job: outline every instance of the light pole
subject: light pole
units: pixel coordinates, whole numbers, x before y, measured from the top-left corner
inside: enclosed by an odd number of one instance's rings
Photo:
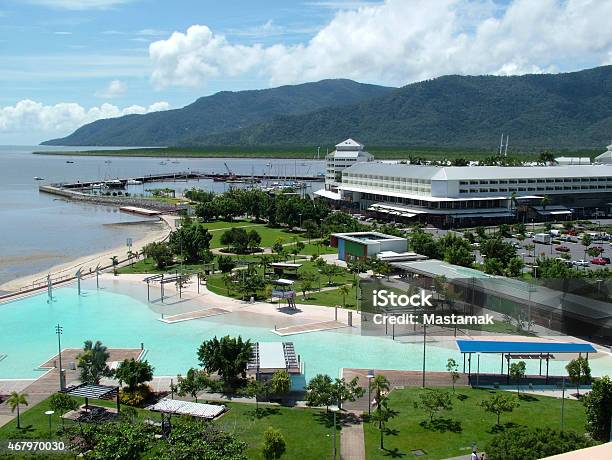
[[[563,375],[562,380],[562,395],[561,414],[561,432],[563,432],[564,426],[564,410],[565,390],[565,379]],[[612,440],[612,433],[611,435],[611,442]]]
[[[367,375],[368,381],[368,417],[372,416],[371,415],[371,382],[374,377],[374,370],[369,370]]]
[[[48,416],[49,435],[50,437],[51,435],[51,417],[54,413],[54,411],[52,410],[48,410],[43,413]]]
[[[60,391],[64,391],[63,369],[62,365],[61,348],[61,336],[63,332],[63,328],[58,323],[55,328],[55,331],[57,335],[58,339],[58,346],[59,368],[59,373]]]
[[[427,324],[423,323],[423,360],[422,381],[422,387],[425,388],[425,384],[426,364],[426,325]]]
[[[339,406],[331,406],[329,410],[333,412],[333,459],[336,460],[337,455],[336,440],[336,414],[339,410]]]

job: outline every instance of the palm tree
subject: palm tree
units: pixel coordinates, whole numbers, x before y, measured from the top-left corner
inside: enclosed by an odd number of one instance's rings
[[[107,361],[110,356],[106,346],[105,346],[98,340],[94,345],[90,339],[84,342],[84,351],[77,356],[78,362],[78,366],[81,370],[80,375],[81,382],[91,384],[99,384],[102,377],[107,377],[112,375],[112,371],[107,367]]]
[[[346,305],[346,297],[350,292],[350,288],[349,286],[345,284],[338,289],[339,293],[342,295],[343,301],[343,306],[345,309]]]
[[[117,273],[117,266],[119,262],[118,263],[118,258],[117,256],[113,256],[110,258],[112,263],[113,269],[113,273],[116,277]]]
[[[390,384],[384,375],[378,374],[371,380],[370,385],[370,390],[373,391],[375,401],[379,404],[382,399],[384,394],[388,393],[390,388]]]
[[[20,406],[23,405],[28,406],[27,396],[29,396],[25,393],[20,393],[13,391],[7,400],[7,404],[11,407],[11,412],[17,411],[17,428],[19,429],[21,428],[20,423]]]
[[[550,204],[550,198],[546,195],[544,196],[543,196],[540,202],[541,205],[543,210],[545,210],[547,205]]]

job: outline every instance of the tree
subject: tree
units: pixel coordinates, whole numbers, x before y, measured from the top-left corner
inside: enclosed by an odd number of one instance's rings
[[[238,291],[242,294],[242,298],[246,299],[252,296],[256,297],[258,292],[264,289],[266,283],[264,277],[255,272],[251,273],[247,273],[243,271],[240,275],[238,282]]]
[[[588,247],[592,244],[593,240],[593,239],[591,235],[584,233],[586,234],[583,234],[581,239],[581,243],[584,247],[584,257],[586,260],[586,256],[588,249]]]
[[[419,394],[419,401],[417,405],[424,410],[429,413],[430,421],[433,421],[435,414],[441,410],[451,410],[453,405],[450,393],[436,389],[432,389],[430,390],[425,390]]]
[[[342,285],[338,290],[339,294],[341,295],[343,300],[342,303],[343,307],[346,308],[346,297],[350,292],[350,287],[347,285]]]
[[[286,443],[284,438],[280,430],[275,429],[269,426],[264,432],[264,441],[262,449],[262,452],[265,459],[277,459],[282,456],[286,449]]]
[[[365,394],[365,389],[359,386],[359,377],[355,377],[348,382],[343,378],[336,378],[332,387],[333,401],[337,403],[339,408],[341,409],[344,402],[349,401],[353,402]]]
[[[256,230],[252,229],[248,234],[248,247],[251,252],[253,252],[258,248],[261,243],[262,239],[261,236]]]
[[[170,436],[161,448],[161,452],[155,455],[156,460],[189,460],[193,459],[210,460],[247,460],[246,452],[248,445],[241,441],[232,434],[220,430],[214,425],[208,422],[189,417],[180,417],[173,420]]]
[[[163,269],[168,265],[172,264],[173,260],[173,255],[172,251],[170,247],[167,243],[161,242],[153,242],[146,245],[143,249],[145,256],[150,258],[154,260],[158,269]]]
[[[411,234],[409,244],[411,249],[415,252],[434,259],[439,259],[443,258],[443,253],[441,245],[437,242],[431,234],[420,229],[415,231]]]
[[[121,386],[125,382],[129,391],[135,391],[138,385],[151,381],[153,378],[153,374],[154,368],[146,361],[138,361],[133,358],[127,359],[120,363],[115,372],[115,377]]]
[[[391,418],[395,416],[395,412],[391,410],[388,406],[388,398],[383,398],[377,405],[377,407],[373,414],[372,418],[374,422],[377,422],[380,434],[380,449],[384,449],[384,433],[386,425]]]
[[[334,404],[333,387],[333,380],[329,375],[323,374],[319,374],[310,380],[306,387],[306,393],[305,398],[308,406],[325,406],[327,412],[330,405]]]
[[[235,269],[236,264],[235,262],[230,256],[218,255],[217,258],[217,262],[219,270],[223,273],[229,273],[234,267]]]
[[[62,422],[62,429],[64,429],[64,419],[62,415],[71,410],[76,410],[78,406],[78,402],[66,393],[59,392],[53,394],[49,399],[50,408],[54,411],[58,413]]]
[[[519,406],[518,399],[512,395],[499,392],[492,395],[487,399],[481,401],[480,404],[486,412],[489,412],[497,415],[497,426],[500,426],[500,417],[503,412],[512,412],[515,408]]]
[[[91,340],[87,340],[84,344],[83,352],[77,355],[78,363],[80,370],[80,379],[82,383],[91,384],[99,384],[102,377],[109,377],[113,374],[107,365],[107,361],[110,355],[106,348],[100,341],[96,341],[94,345]]]
[[[197,394],[207,388],[211,383],[210,377],[205,370],[200,370],[191,368],[187,371],[186,378],[179,375],[177,377],[177,387],[179,396],[184,396],[188,394],[194,398],[196,403],[198,401]]]
[[[378,405],[383,399],[390,389],[390,384],[386,377],[381,374],[377,374],[370,382],[370,389],[374,395],[374,399]]]
[[[118,258],[117,256],[113,256],[110,258],[113,269],[113,273],[116,277],[117,273],[117,267],[119,263]]]
[[[278,396],[287,394],[291,389],[291,378],[288,372],[284,370],[277,370],[273,375],[271,379],[269,384],[271,393]]]
[[[525,376],[526,370],[526,363],[523,361],[519,361],[519,362],[511,364],[509,372],[511,377],[516,380],[517,386],[517,394],[521,393],[520,392],[520,383],[521,379]]]
[[[585,407],[586,417],[586,428],[591,437],[602,442],[608,441],[611,430],[612,404],[612,379],[608,376],[603,376],[602,378],[594,380],[592,386],[592,390],[581,399]]]
[[[204,342],[200,345],[197,355],[201,366],[209,373],[217,372],[222,378],[225,384],[234,389],[240,377],[245,378],[247,365],[251,356],[253,346],[250,340],[243,341],[242,337],[234,338],[227,335],[218,340],[216,336],[212,339]]]
[[[459,367],[455,360],[452,358],[448,358],[446,368],[446,370],[450,373],[452,382],[453,393],[455,393],[455,385],[456,381],[460,378],[459,372],[458,371]]]
[[[317,275],[311,271],[301,271],[299,274],[300,287],[302,291],[305,300],[307,297],[308,292],[312,291],[315,283],[317,279]]]
[[[21,428],[20,423],[20,406],[23,405],[27,406],[28,404],[27,397],[29,396],[25,393],[19,393],[13,390],[7,400],[7,403],[10,408],[12,413],[16,410],[17,414],[17,428],[19,429]]]
[[[328,278],[328,284],[330,287],[333,283],[333,279],[334,277],[339,275],[343,272],[342,268],[334,264],[327,264],[326,262],[326,264],[322,266],[321,271],[322,274]]]
[[[577,386],[577,393],[580,397],[579,389],[580,391],[580,385],[588,383],[591,379],[591,372],[589,364],[587,359],[583,357],[579,357],[569,362],[566,366],[566,369],[568,373],[569,380]]]
[[[266,384],[255,379],[251,379],[247,382],[246,391],[247,395],[252,398],[255,398],[256,404],[256,410],[258,413],[259,409],[258,402],[259,404],[259,398],[263,396],[264,397],[268,395],[270,390],[270,386]]]
[[[594,442],[581,434],[569,431],[560,432],[549,428],[537,428],[517,427],[509,430],[505,430],[493,437],[485,448],[488,460],[533,459],[547,458],[551,456],[592,446]]]
[[[201,260],[203,251],[208,250],[210,246],[212,235],[204,225],[194,221],[189,220],[183,221],[183,225],[171,233],[169,239],[169,244],[173,252],[180,255],[187,263],[195,263]]]

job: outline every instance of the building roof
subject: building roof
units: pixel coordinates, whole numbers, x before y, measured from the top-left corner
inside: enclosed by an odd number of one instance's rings
[[[547,341],[517,342],[511,341],[478,340],[456,340],[457,345],[461,353],[593,353],[597,351],[590,343],[566,343]]]
[[[543,460],[581,460],[585,459],[594,460],[609,460],[612,456],[612,443],[606,443],[595,446],[573,451],[544,458]]]
[[[259,364],[260,369],[286,369],[287,365],[286,364],[283,342],[258,342]]]
[[[315,190],[314,194],[322,197],[337,201],[337,200],[341,200],[341,194],[337,192],[334,192],[330,190],[321,189],[316,191]]]
[[[364,146],[364,145],[358,142],[351,138],[349,138],[335,145],[337,151],[338,150],[363,150]]]
[[[370,244],[377,243],[383,241],[407,241],[406,238],[389,235],[378,232],[370,231],[372,232],[362,232],[340,233],[333,233],[332,236],[346,240],[355,242],[363,244]]]
[[[118,390],[118,386],[113,386],[90,384],[82,384],[75,387],[69,388],[65,391],[68,395],[79,397],[94,399],[105,399],[115,395]]]
[[[357,163],[345,169],[342,174],[355,173],[432,180],[472,180],[530,178],[554,178],[577,177],[612,177],[612,169],[604,165],[580,165],[536,166],[507,167],[499,166],[454,166],[445,167],[414,165],[399,163],[392,164],[379,162],[369,162],[367,163]]]
[[[189,415],[200,418],[213,419],[221,414],[226,410],[226,406],[222,405],[215,405],[191,402],[164,398],[148,408],[150,409],[148,410],[170,414]]]

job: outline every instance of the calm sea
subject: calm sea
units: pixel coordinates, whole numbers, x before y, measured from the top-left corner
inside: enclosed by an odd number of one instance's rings
[[[39,272],[78,257],[110,249],[122,244],[128,237],[136,239],[144,235],[152,225],[142,218],[123,213],[112,207],[71,202],[39,192],[38,185],[52,182],[86,180],[100,180],[166,172],[177,172],[190,170],[221,173],[226,171],[225,162],[233,172],[245,174],[261,174],[265,172],[289,177],[295,174],[314,174],[325,171],[323,161],[235,159],[180,159],[101,157],[73,157],[46,155],[33,155],[32,151],[70,150],[64,147],[22,146],[0,146],[0,284],[14,278]],[[193,187],[221,192],[228,184],[205,180],[130,187],[132,193],[146,193],[147,188],[171,186],[180,192]],[[43,177],[44,181],[35,181],[34,176]],[[83,146],[72,150],[84,150]]]

